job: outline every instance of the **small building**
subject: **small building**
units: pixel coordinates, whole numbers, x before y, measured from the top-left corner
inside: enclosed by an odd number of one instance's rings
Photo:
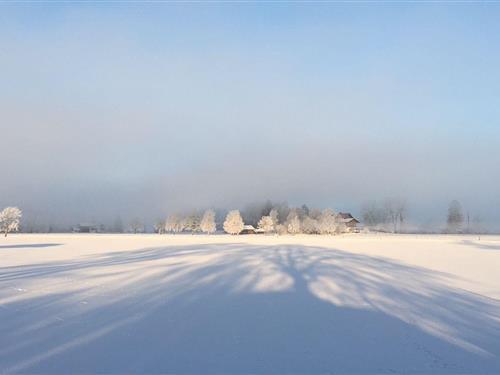
[[[337,215],[338,217],[340,222],[344,224],[349,232],[356,232],[359,230],[358,225],[360,222],[349,213],[345,213],[341,212]]]
[[[76,233],[98,233],[100,229],[100,227],[98,225],[89,223],[81,223],[76,226],[72,228],[72,231]]]
[[[240,234],[256,234],[256,230],[257,231],[255,227],[251,225],[244,225],[242,231],[241,230]]]

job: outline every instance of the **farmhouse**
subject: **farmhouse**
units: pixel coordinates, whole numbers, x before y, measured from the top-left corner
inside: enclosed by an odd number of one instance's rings
[[[356,219],[349,213],[343,213],[341,212],[337,214],[338,219],[340,222],[345,224],[348,231],[357,231],[358,227],[357,226],[360,222]]]
[[[256,228],[254,226],[250,225],[245,225],[240,233],[241,234],[255,234],[256,232]]]

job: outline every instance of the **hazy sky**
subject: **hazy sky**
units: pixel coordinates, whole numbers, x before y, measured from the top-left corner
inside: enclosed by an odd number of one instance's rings
[[[364,201],[394,196],[406,199],[415,220],[444,220],[449,200],[458,198],[466,209],[488,221],[500,223],[500,4],[335,3],[327,4],[243,4],[93,3],[0,4],[0,150],[4,160],[0,181],[0,205],[18,205],[29,215],[38,215],[66,223],[88,220],[109,220],[117,215],[153,218],[180,209],[195,207],[243,207],[246,203],[266,198],[356,212]]]

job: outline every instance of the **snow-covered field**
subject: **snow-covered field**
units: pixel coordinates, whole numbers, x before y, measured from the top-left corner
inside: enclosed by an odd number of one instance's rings
[[[337,372],[500,373],[500,237],[455,236],[367,235],[332,236],[275,236],[43,235],[14,235],[0,239],[0,372],[49,373],[139,372],[156,373],[290,373]]]

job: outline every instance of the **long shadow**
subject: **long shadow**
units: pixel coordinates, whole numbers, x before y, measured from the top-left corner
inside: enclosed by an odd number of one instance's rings
[[[27,244],[7,245],[0,245],[0,249],[6,249],[25,248],[41,248],[57,246],[61,246],[63,244],[59,243],[42,243],[38,244]]]
[[[480,242],[468,240],[463,240],[461,243],[465,245],[466,245],[478,248],[478,249],[487,250],[493,250],[500,251],[500,244],[493,245],[482,242],[483,243]]]
[[[391,372],[430,373],[498,373],[500,369],[500,302],[448,287],[449,276],[381,258],[354,254],[333,249],[289,245],[265,247],[236,244],[211,245],[157,248],[108,253],[68,263],[46,263],[56,277],[67,277],[69,286],[75,276],[83,286],[75,292],[47,293],[29,298],[19,298],[0,305],[0,332],[0,372],[83,373],[107,372],[118,373],[381,373]],[[43,266],[0,267],[1,287],[26,280],[33,282],[50,276]],[[100,277],[105,278],[102,284],[91,284]],[[108,274],[115,268],[116,275]]]

